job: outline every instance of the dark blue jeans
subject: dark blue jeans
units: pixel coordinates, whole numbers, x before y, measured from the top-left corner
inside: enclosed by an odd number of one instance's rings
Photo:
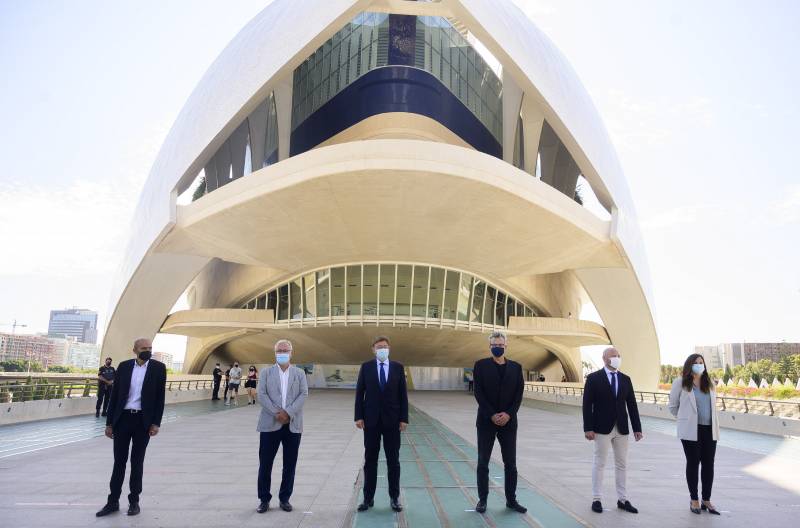
[[[300,433],[291,433],[288,423],[276,431],[260,433],[258,485],[258,497],[263,502],[269,502],[272,497],[270,491],[272,466],[279,447],[283,444],[283,463],[282,478],[278,496],[281,503],[289,500],[293,490],[295,471],[301,437]]]

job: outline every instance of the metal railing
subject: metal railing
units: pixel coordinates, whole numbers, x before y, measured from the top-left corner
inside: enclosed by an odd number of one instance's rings
[[[772,400],[755,399],[738,397],[723,396],[717,395],[716,399],[718,410],[730,412],[734,412],[791,418],[800,418],[800,401]],[[554,385],[531,382],[525,382],[525,391],[539,393],[583,397],[584,387]],[[654,404],[667,406],[669,400],[669,392],[660,392],[634,391],[637,402]]]
[[[43,381],[36,383],[0,383],[0,403],[5,403],[25,401],[85,397],[97,397],[98,381],[95,379],[73,380],[60,381],[62,380]],[[166,391],[200,390],[213,388],[213,379],[203,380],[166,380]]]

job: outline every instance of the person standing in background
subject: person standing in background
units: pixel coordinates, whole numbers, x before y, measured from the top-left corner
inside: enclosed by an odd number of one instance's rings
[[[228,393],[228,400],[226,401],[226,405],[230,405],[232,400],[234,406],[238,406],[238,391],[240,386],[242,375],[242,371],[237,361],[233,365],[229,372]]]
[[[248,405],[252,404],[255,405],[257,400],[257,385],[258,375],[255,367],[253,364],[249,367],[247,379],[245,383],[245,387],[247,391],[248,395]]]
[[[99,417],[102,409],[102,416],[107,416],[107,412],[115,374],[115,369],[112,365],[112,358],[107,357],[104,365],[99,368],[98,375],[98,384],[96,410],[96,417]]]
[[[215,367],[212,373],[213,379],[213,384],[212,401],[216,401],[219,400],[218,394],[222,377],[222,371],[219,363],[216,363]]]

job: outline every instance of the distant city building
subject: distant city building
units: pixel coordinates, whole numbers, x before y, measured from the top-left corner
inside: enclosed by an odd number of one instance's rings
[[[786,356],[800,354],[800,343],[790,343],[783,342],[779,343],[744,343],[743,345],[745,362],[758,361],[764,359],[769,359],[775,362]]]
[[[11,361],[16,360],[40,362],[45,367],[55,364],[56,354],[55,345],[46,337],[38,335],[0,333],[0,361]]]
[[[71,343],[67,357],[67,365],[83,369],[86,368],[95,368],[99,366],[100,347],[96,344],[90,343],[75,342]]]
[[[163,363],[168,367],[166,368],[172,368],[173,360],[173,355],[169,353],[165,352],[153,351],[152,355],[153,359],[154,359]]]
[[[63,335],[64,334],[58,335],[38,334],[45,338],[53,344],[53,349],[47,366],[62,365],[67,365],[68,356],[71,345],[78,341],[75,337]]]
[[[183,361],[174,361],[172,364],[172,369],[173,371],[178,373],[182,372],[183,368]]]
[[[724,363],[720,345],[714,345],[712,346],[695,346],[694,351],[697,354],[701,354],[704,358],[708,369],[717,369],[724,368]]]
[[[695,353],[703,354],[710,369],[731,367],[765,359],[769,359],[775,362],[786,356],[800,354],[800,343],[793,343],[781,342],[779,343],[724,343],[712,346],[695,346]]]
[[[97,341],[97,312],[91,310],[72,308],[73,309],[55,310],[51,310],[48,331],[48,335],[56,335],[60,334],[75,337],[78,342],[95,344]]]

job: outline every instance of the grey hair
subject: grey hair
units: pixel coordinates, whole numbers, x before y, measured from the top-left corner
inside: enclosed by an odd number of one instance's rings
[[[291,342],[287,339],[280,339],[275,343],[274,347],[274,351],[277,352],[278,346],[282,344],[288,344],[291,351],[293,351],[293,346]]]
[[[614,346],[611,346],[604,349],[602,356],[604,359],[608,356],[606,355],[609,354],[614,351],[619,352]]]
[[[493,331],[489,336],[489,341],[491,345],[492,338],[493,339],[502,339],[504,342],[504,344],[507,344],[507,337],[505,333],[500,331]]]

